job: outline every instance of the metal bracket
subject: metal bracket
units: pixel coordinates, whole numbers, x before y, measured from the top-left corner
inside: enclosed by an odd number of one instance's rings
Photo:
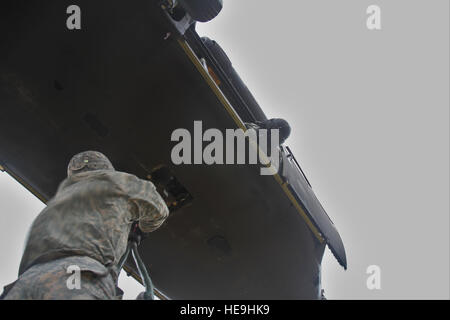
[[[161,3],[161,8],[170,22],[176,30],[182,37],[189,28],[195,22],[187,12],[186,13],[185,12],[183,17],[179,20],[178,21],[173,18],[172,15],[174,9],[177,5],[177,1],[171,0],[166,0]],[[170,36],[170,32],[169,35],[165,37],[167,38]]]

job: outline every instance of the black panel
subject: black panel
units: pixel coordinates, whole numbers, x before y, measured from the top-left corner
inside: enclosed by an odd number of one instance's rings
[[[273,177],[260,175],[258,166],[234,165],[172,165],[170,157],[172,131],[177,128],[193,129],[193,120],[203,120],[203,128],[236,128],[235,123],[174,38],[164,39],[171,27],[154,1],[76,1],[82,9],[82,30],[70,31],[65,27],[66,9],[72,1],[0,1],[0,162],[49,199],[53,195],[59,183],[65,176],[67,163],[72,155],[83,150],[96,149],[108,155],[116,168],[146,179],[155,167],[166,165],[192,196],[192,203],[173,212],[164,226],[152,234],[141,244],[140,251],[158,288],[171,298],[215,299],[230,298],[270,298],[279,299],[318,298],[320,266],[324,248],[315,238]]]

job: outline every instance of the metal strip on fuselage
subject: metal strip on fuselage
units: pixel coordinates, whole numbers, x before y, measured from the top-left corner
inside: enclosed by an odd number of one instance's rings
[[[205,69],[196,55],[184,39],[179,39],[178,42],[191,61],[200,73],[226,110],[238,127],[245,131],[247,128],[241,119],[222,92],[213,79]],[[305,212],[302,207],[296,200],[294,196],[283,181],[284,180],[276,172],[273,176],[296,209],[315,236],[322,244],[325,240],[321,234]],[[267,157],[258,146],[258,153],[267,159]]]

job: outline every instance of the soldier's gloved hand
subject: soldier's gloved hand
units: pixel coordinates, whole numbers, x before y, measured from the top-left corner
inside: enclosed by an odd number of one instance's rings
[[[130,231],[129,237],[129,241],[130,240],[134,241],[139,245],[142,240],[147,237],[148,237],[148,234],[143,232],[142,231],[139,227],[139,223],[134,223]]]

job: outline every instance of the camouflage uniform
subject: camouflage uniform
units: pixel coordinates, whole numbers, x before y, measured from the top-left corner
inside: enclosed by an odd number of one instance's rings
[[[19,278],[6,295],[6,299],[55,299],[77,298],[88,299],[92,298],[109,299],[115,298],[115,291],[118,275],[117,264],[126,250],[130,228],[133,222],[138,221],[140,229],[144,232],[150,232],[158,229],[168,216],[168,208],[152,183],[129,174],[115,171],[110,164],[103,166],[91,161],[91,168],[69,164],[68,177],[61,183],[54,198],[49,201],[46,208],[40,213],[31,226],[19,269]],[[67,273],[67,265],[78,265],[81,270],[81,289],[67,290],[66,281],[71,274]]]
[[[110,271],[98,261],[88,257],[78,257],[74,256],[55,260],[48,262],[35,265],[28,269],[20,276],[18,281],[12,285],[11,289],[6,296],[4,300],[15,300],[19,299],[34,300],[59,300],[64,299],[81,300],[100,299],[104,300],[121,298],[121,293],[116,292],[116,281]],[[68,285],[68,282],[72,282],[73,272],[69,268],[72,266],[78,266],[80,273],[79,288]]]

